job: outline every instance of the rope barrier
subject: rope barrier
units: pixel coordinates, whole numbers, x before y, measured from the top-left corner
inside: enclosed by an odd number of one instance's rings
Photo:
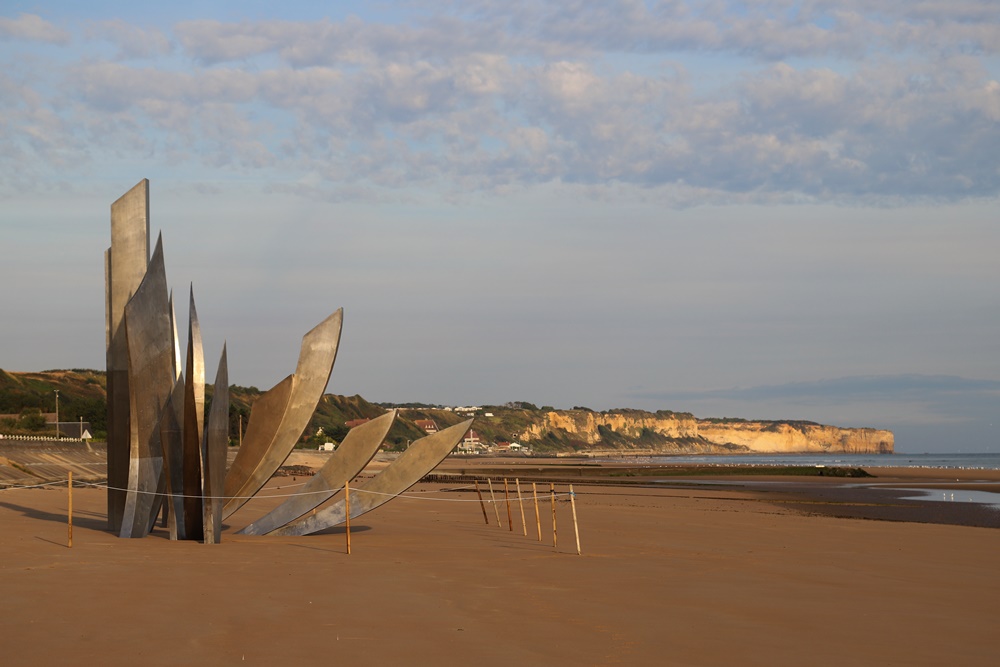
[[[216,500],[243,499],[250,500],[274,498],[286,498],[330,493],[330,490],[280,494],[257,494],[253,496],[213,496],[182,494],[172,494],[164,492],[146,491],[133,491],[138,494],[178,498],[189,498],[207,500]],[[352,487],[351,492],[356,493],[366,493],[372,495],[436,502],[480,502],[476,499],[444,498],[429,497],[423,494],[393,494]],[[87,487],[129,492],[129,489],[100,483],[76,481],[74,487]],[[59,486],[67,484],[67,480],[61,480],[33,485],[15,486],[0,488],[0,491],[36,488],[47,486]],[[468,486],[448,490],[447,492],[465,491],[472,488]],[[273,487],[278,489],[297,486],[303,486],[304,483]],[[570,497],[571,493],[556,493],[554,497]],[[527,499],[511,499],[510,502],[525,503]],[[485,500],[489,503],[500,503],[504,500]]]
[[[518,497],[511,499],[507,493],[502,501],[492,498],[486,501],[482,497],[467,499],[430,497],[424,494],[388,493],[355,488],[353,493],[365,493],[392,498],[402,498],[434,502],[491,502],[496,510],[496,503],[503,502],[507,504],[510,530],[513,530],[510,505],[512,501],[521,505],[522,521],[524,521],[523,503],[528,501],[522,498],[518,489]],[[30,485],[19,485],[0,488],[0,491],[15,489],[28,489],[67,484],[69,489],[68,546],[72,548],[72,490],[74,486],[97,488],[129,492],[126,488],[115,487],[105,484],[89,482],[78,482],[74,485],[71,471],[67,479]],[[581,554],[579,531],[575,503],[576,495],[571,484],[567,493],[555,493],[554,484],[550,483],[550,496],[552,504],[552,528],[553,548],[557,548],[556,499],[560,497],[567,497],[571,505],[577,554]],[[321,491],[232,497],[176,494],[142,491],[134,492],[149,495],[177,498],[195,498],[205,500],[226,500],[232,498],[246,499],[295,497],[319,494],[329,494],[331,489]],[[541,525],[538,515],[538,500],[533,483],[533,502],[535,506],[539,540],[541,540]],[[453,489],[445,489],[444,492],[466,491],[471,489],[466,486]],[[350,553],[349,525],[350,513],[348,508],[348,533],[347,552]],[[349,503],[348,488],[345,483],[344,490],[344,500]],[[527,535],[527,527],[525,522],[523,534]],[[303,486],[305,483],[284,486]]]
[[[48,482],[31,485],[11,485],[0,488],[0,491],[3,491],[17,489],[23,489],[38,488],[48,486],[64,485],[68,480],[61,480],[59,481]]]

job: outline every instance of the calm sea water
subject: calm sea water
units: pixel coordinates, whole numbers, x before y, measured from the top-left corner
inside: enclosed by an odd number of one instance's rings
[[[946,454],[915,454],[898,453],[890,455],[815,454],[780,455],[760,454],[732,455],[664,456],[630,458],[629,461],[659,464],[749,465],[814,465],[848,467],[907,467],[1000,470],[1000,453]],[[606,461],[620,460],[610,458]]]

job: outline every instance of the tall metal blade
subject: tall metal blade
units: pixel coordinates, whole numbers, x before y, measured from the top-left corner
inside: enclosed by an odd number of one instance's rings
[[[203,512],[201,495],[202,485],[202,442],[204,430],[205,382],[205,368],[201,333],[193,293],[193,284],[190,292],[188,342],[186,364],[186,381],[184,393],[183,454],[184,469],[183,476],[185,525],[190,539],[196,539],[203,534],[202,526]]]
[[[227,353],[224,345],[214,384],[213,397],[207,420],[202,448],[203,510],[203,536],[206,544],[217,544],[221,542],[221,529],[226,457],[229,438],[229,391]]]
[[[351,429],[338,448],[321,469],[303,488],[300,495],[290,497],[273,511],[241,530],[239,534],[263,535],[284,525],[309,512],[325,502],[343,488],[344,484],[355,477],[375,455],[395,420],[398,411],[393,410],[377,418]]]
[[[283,414],[276,416],[279,422],[272,440],[252,467],[248,465],[245,469],[251,472],[230,495],[231,486],[228,479],[226,486],[228,499],[223,509],[223,519],[237,510],[262,487],[288,456],[307,426],[328,383],[336,357],[342,327],[343,309],[339,309],[304,336],[297,367],[293,376],[291,392]],[[237,482],[235,478],[232,487],[236,487]]]
[[[120,532],[126,499],[125,489],[128,485],[131,442],[129,374],[129,358],[124,325],[125,306],[137,289],[145,274],[149,259],[149,181],[143,179],[111,205],[111,246],[105,254],[106,301],[106,333],[107,405],[108,527],[114,532]]]
[[[128,351],[128,372],[131,424],[131,442],[129,461],[128,488],[120,533],[120,537],[141,537],[148,534],[159,508],[163,462],[159,425],[161,413],[175,383],[173,337],[168,304],[168,295],[162,248],[162,239],[158,239],[148,270],[133,296],[125,306],[125,329]]]
[[[356,488],[356,494],[352,493],[351,520],[384,504],[405,491],[436,467],[456,446],[472,425],[472,419],[417,440],[395,461],[377,476]],[[304,535],[342,524],[346,521],[346,509],[344,500],[339,500],[327,508],[269,533],[273,535]]]

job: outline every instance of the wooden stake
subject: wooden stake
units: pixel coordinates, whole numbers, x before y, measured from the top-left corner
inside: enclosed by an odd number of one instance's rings
[[[542,531],[540,521],[540,516],[536,482],[532,482],[532,487],[537,530],[537,539],[540,543],[542,540]]]
[[[345,524],[346,546],[347,555],[351,554],[350,517],[350,505],[349,482],[345,482],[345,514],[346,520]]]
[[[485,508],[485,504],[483,498],[478,482],[478,480],[475,480],[475,486],[479,499],[485,522],[488,526],[488,516]]]
[[[519,479],[515,478],[515,484],[519,508],[522,521],[523,535],[527,537],[526,521],[525,519],[524,506],[519,485]]]
[[[72,548],[72,537],[73,533],[72,526],[72,514],[73,510],[72,497],[72,471],[69,471],[68,476],[68,548]]]
[[[498,526],[500,528],[500,517],[496,502],[491,480],[490,478],[487,479],[488,483],[491,497],[491,502],[494,510]]]
[[[513,532],[513,525],[509,492],[508,482],[507,478],[504,478],[504,489],[506,505],[507,513],[508,517],[509,531]]]
[[[570,499],[574,526],[574,530],[576,541],[577,554],[580,555],[581,553],[580,541],[575,503],[575,495],[572,484],[569,488],[570,494]]]
[[[550,492],[552,513],[553,541],[553,547],[557,549],[557,532],[556,509],[556,496],[554,488],[554,483],[550,483]]]

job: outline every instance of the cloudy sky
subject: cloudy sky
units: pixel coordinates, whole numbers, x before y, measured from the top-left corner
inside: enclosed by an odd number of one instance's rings
[[[168,278],[180,295],[193,283],[210,367],[227,339],[232,382],[267,388],[294,370],[301,335],[338,307],[346,308],[342,345],[329,390],[376,400],[471,404],[522,400],[561,407],[674,409],[704,416],[805,419],[845,426],[893,428],[901,451],[1000,451],[1000,4],[992,0],[626,1],[413,0],[364,3],[177,2],[143,3],[4,2],[0,16],[0,368],[20,370],[104,366],[103,250],[109,245],[109,205],[142,178],[150,178],[153,233],[163,232]]]

